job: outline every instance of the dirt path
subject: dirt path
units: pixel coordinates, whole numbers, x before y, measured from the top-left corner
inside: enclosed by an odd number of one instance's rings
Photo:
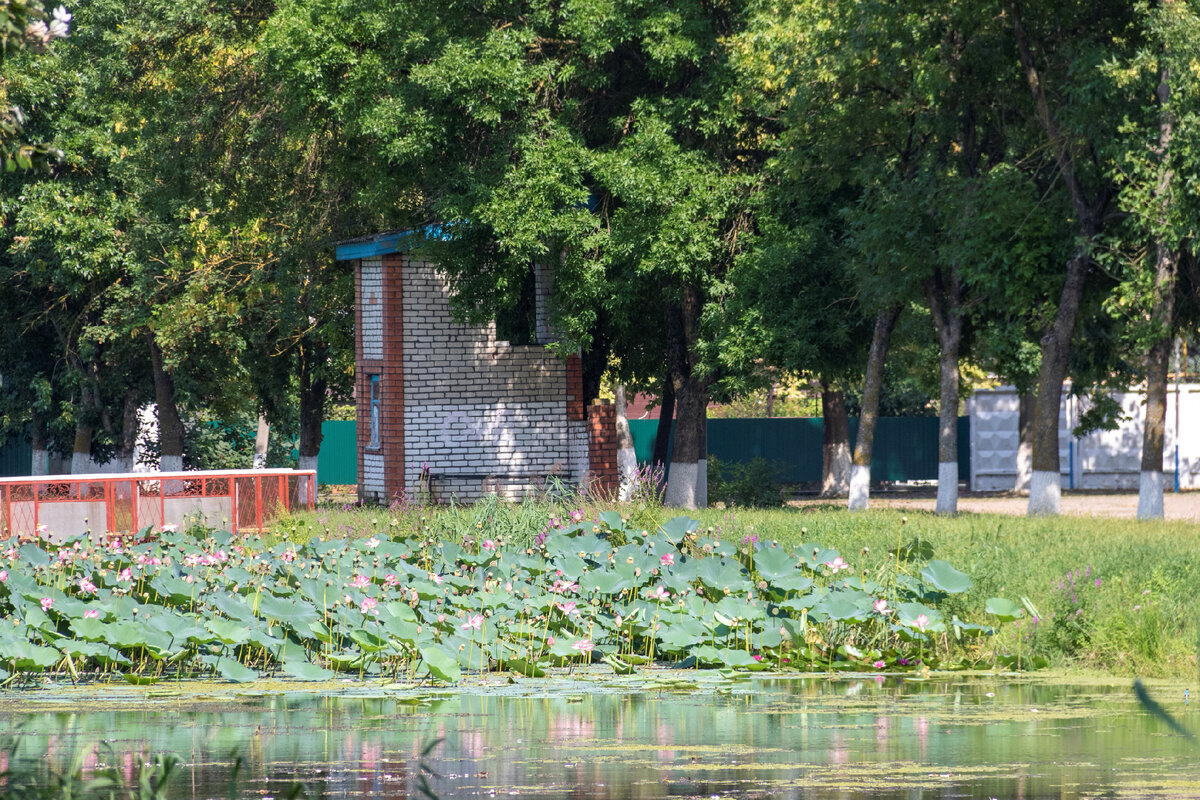
[[[1138,499],[1136,493],[1063,492],[1062,513],[1071,515],[1134,518]],[[963,493],[959,499],[959,508],[962,512],[1019,515],[1025,515],[1028,501],[1027,497],[1003,493]],[[870,508],[915,509],[933,511],[936,497],[932,491],[917,490],[910,492],[878,492],[871,495]],[[1190,491],[1180,493],[1168,492],[1163,496],[1166,520],[1200,522],[1200,492]],[[792,506],[831,505],[828,499],[802,498],[789,502]]]

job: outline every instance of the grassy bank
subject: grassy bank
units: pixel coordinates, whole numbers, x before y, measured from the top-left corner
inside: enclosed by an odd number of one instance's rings
[[[965,514],[945,519],[927,513],[884,511],[851,513],[839,508],[820,509],[736,510],[706,509],[688,514],[735,544],[754,536],[793,545],[809,543],[837,549],[855,567],[881,564],[897,546],[915,540],[932,545],[935,555],[969,574],[975,585],[960,601],[976,617],[989,597],[1026,598],[1040,615],[1003,629],[996,646],[1011,653],[1019,635],[1024,653],[1044,656],[1057,667],[1099,670],[1116,674],[1196,679],[1200,598],[1200,527],[1184,523],[1146,523],[1086,517],[1036,518]],[[532,544],[537,536],[552,532],[551,523],[577,513],[589,518],[608,506],[586,505],[564,498],[556,502],[509,504],[492,500],[468,507],[328,508],[280,520],[275,535],[295,540],[383,535],[422,531],[432,538],[455,540],[488,537],[515,544]],[[620,509],[635,525],[650,528],[676,515],[676,511],[646,504]]]

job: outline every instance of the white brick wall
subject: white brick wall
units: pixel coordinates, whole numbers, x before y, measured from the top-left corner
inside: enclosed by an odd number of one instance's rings
[[[363,458],[363,475],[361,480],[366,498],[380,502],[387,503],[390,499],[385,496],[384,469],[384,462],[382,453],[366,451]]]
[[[495,325],[457,325],[450,320],[448,288],[444,277],[428,262],[405,262],[403,273],[403,303],[405,430],[405,483],[415,487],[422,465],[428,464],[438,497],[472,499],[492,490],[504,496],[520,497],[539,485],[546,474],[554,473],[568,481],[578,480],[587,466],[587,434],[585,422],[567,423],[565,363],[541,346],[515,346],[496,340]],[[543,323],[544,312],[539,314],[539,329]]]
[[[360,279],[362,303],[362,336],[363,358],[368,359],[383,359],[383,279],[382,258],[376,257],[361,260]]]

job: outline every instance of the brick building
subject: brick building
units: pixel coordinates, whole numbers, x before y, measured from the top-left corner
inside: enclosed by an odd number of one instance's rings
[[[459,325],[451,319],[448,284],[435,265],[412,250],[421,237],[410,232],[391,232],[339,243],[336,259],[354,262],[356,293],[356,377],[359,495],[365,501],[387,503],[404,493],[411,498],[430,491],[436,499],[474,500],[491,491],[513,500],[541,487],[549,474],[569,483],[585,483],[604,492],[616,489],[615,411],[611,405],[584,407],[581,363],[577,354],[562,360],[545,346],[553,341],[546,306],[552,280],[544,269],[532,268],[530,284],[533,307],[526,335],[499,338],[496,321],[485,325]]]

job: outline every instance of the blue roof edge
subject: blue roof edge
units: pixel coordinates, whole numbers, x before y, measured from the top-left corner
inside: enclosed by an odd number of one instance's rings
[[[446,240],[450,238],[450,232],[447,227],[440,224],[431,224],[419,229],[387,232],[337,243],[335,247],[335,260],[340,261],[353,260],[367,258],[400,252],[410,252],[425,242],[432,239]]]

